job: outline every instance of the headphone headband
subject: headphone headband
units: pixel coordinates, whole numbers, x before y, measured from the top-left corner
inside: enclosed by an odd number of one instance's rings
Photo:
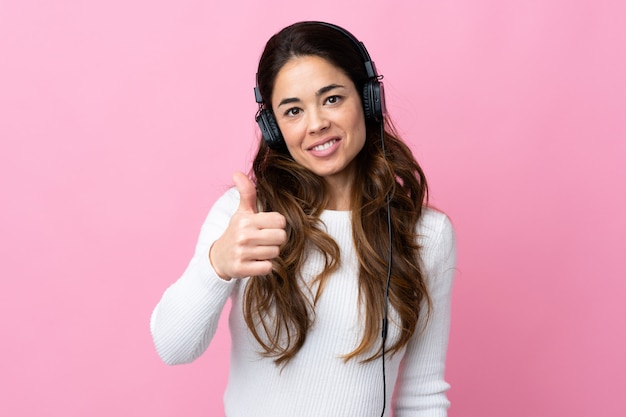
[[[331,28],[341,33],[346,37],[352,41],[361,54],[368,78],[369,79],[378,79],[379,77],[376,71],[375,65],[363,43],[357,39],[354,35],[345,29],[339,26],[330,23],[318,21],[310,22]]]

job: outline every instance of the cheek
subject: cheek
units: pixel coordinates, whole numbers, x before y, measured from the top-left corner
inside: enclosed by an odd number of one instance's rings
[[[365,142],[366,136],[366,127],[364,117],[361,110],[354,119],[354,122],[351,129],[354,133],[355,137],[357,137],[361,148]]]
[[[287,149],[289,153],[296,161],[300,162],[300,156],[302,153],[301,147],[304,136],[304,129],[296,123],[289,123],[282,126],[279,125],[280,130],[285,142]]]
[[[287,124],[279,127],[284,139],[287,146],[290,150],[297,147],[301,141],[302,133],[302,129],[299,129],[296,124]]]

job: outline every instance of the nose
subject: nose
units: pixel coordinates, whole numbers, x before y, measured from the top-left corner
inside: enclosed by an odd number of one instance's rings
[[[315,134],[321,132],[325,130],[330,126],[330,122],[324,113],[324,111],[319,109],[314,109],[309,111],[308,126],[308,130],[310,134]]]

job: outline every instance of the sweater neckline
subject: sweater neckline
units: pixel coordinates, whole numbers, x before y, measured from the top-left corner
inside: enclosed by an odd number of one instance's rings
[[[321,212],[320,217],[323,220],[339,220],[350,219],[352,211],[350,210],[331,210],[325,209],[325,210]]]

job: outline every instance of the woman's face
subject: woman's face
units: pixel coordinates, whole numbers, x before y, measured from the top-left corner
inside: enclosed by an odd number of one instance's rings
[[[317,56],[304,56],[291,58],[281,69],[277,75],[271,100],[272,108],[289,151],[294,160],[309,170],[322,177],[333,186],[350,186],[355,174],[354,159],[364,146],[366,135],[364,116],[360,96],[351,80],[343,71],[326,60]]]

